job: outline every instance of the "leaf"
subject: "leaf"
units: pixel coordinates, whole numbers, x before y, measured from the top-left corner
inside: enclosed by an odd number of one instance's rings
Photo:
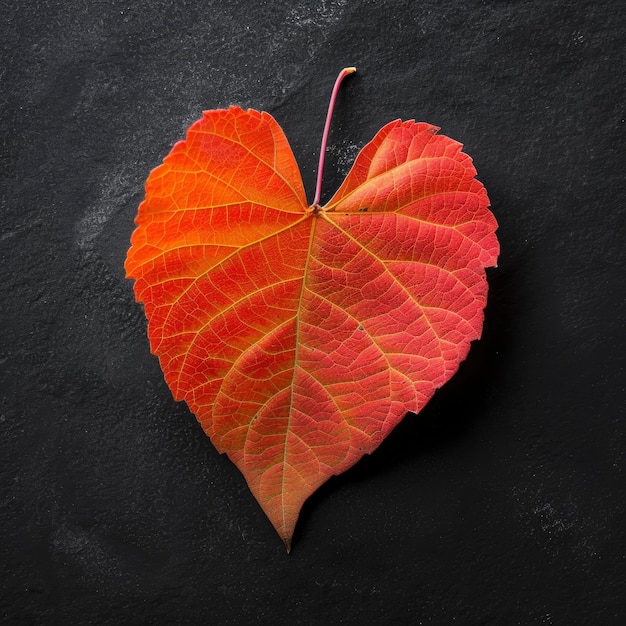
[[[185,400],[216,447],[235,463],[288,549],[302,503],[332,475],[340,474],[376,448],[409,410],[417,413],[453,374],[481,332],[487,293],[485,267],[495,265],[499,249],[487,194],[461,144],[439,134],[430,124],[396,120],[384,126],[360,153],[346,179],[327,206],[307,205],[300,173],[284,133],[270,114],[235,107],[205,112],[148,178],[126,263],[127,277],[135,279],[136,300],[144,303],[152,352],[159,357],[166,380],[177,400]]]

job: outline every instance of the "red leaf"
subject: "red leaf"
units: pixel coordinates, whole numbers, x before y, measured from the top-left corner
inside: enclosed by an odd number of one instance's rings
[[[135,279],[135,298],[145,304],[152,352],[157,355],[175,399],[186,401],[219,451],[227,454],[243,473],[252,491],[288,548],[302,504],[329,477],[347,470],[365,454],[373,451],[408,411],[418,412],[466,357],[471,341],[480,337],[487,291],[484,268],[495,265],[499,248],[485,190],[461,144],[436,133],[438,129],[425,123],[394,121],[382,128],[360,154],[342,186],[325,207],[307,205],[297,164],[281,128],[269,114],[235,107],[205,112],[148,179],[126,263],[127,277]]]

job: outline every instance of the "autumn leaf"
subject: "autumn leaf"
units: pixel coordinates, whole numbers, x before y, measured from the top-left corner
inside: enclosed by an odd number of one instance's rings
[[[340,189],[325,206],[318,205],[325,144],[324,140],[315,202],[308,206],[299,170],[284,133],[269,113],[234,108],[206,111],[148,178],[126,264],[127,276],[134,279],[136,299],[144,304],[152,353],[156,354],[175,399],[186,401],[217,449],[235,463],[288,549],[302,504],[329,477],[343,472],[378,446],[409,410],[417,413],[456,370],[481,332],[487,292],[485,268],[496,264],[499,247],[487,194],[461,144],[438,133],[438,127],[399,119],[384,126],[362,150]],[[337,79],[325,131],[326,138],[335,94],[347,68]]]

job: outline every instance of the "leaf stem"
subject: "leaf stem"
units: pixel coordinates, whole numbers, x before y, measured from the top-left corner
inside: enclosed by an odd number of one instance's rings
[[[356,67],[348,67],[341,70],[335,82],[331,96],[321,143],[319,162],[315,195],[313,202],[313,206],[318,206],[321,198],[321,192],[325,154],[330,127],[331,120],[339,88],[344,78],[348,75],[356,72]]]

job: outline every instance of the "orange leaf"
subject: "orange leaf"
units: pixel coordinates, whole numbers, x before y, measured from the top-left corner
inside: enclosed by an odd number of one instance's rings
[[[148,179],[126,263],[127,277],[134,278],[136,299],[144,303],[152,352],[157,355],[175,399],[185,400],[218,450],[227,454],[243,473],[251,490],[288,548],[303,501],[331,476],[347,470],[365,454],[373,451],[408,411],[418,412],[466,357],[471,341],[480,337],[487,292],[485,268],[495,265],[499,248],[485,190],[461,144],[436,133],[438,129],[425,123],[394,121],[382,128],[360,154],[342,186],[326,206],[308,206],[297,164],[281,128],[269,114],[235,107],[205,112]]]

